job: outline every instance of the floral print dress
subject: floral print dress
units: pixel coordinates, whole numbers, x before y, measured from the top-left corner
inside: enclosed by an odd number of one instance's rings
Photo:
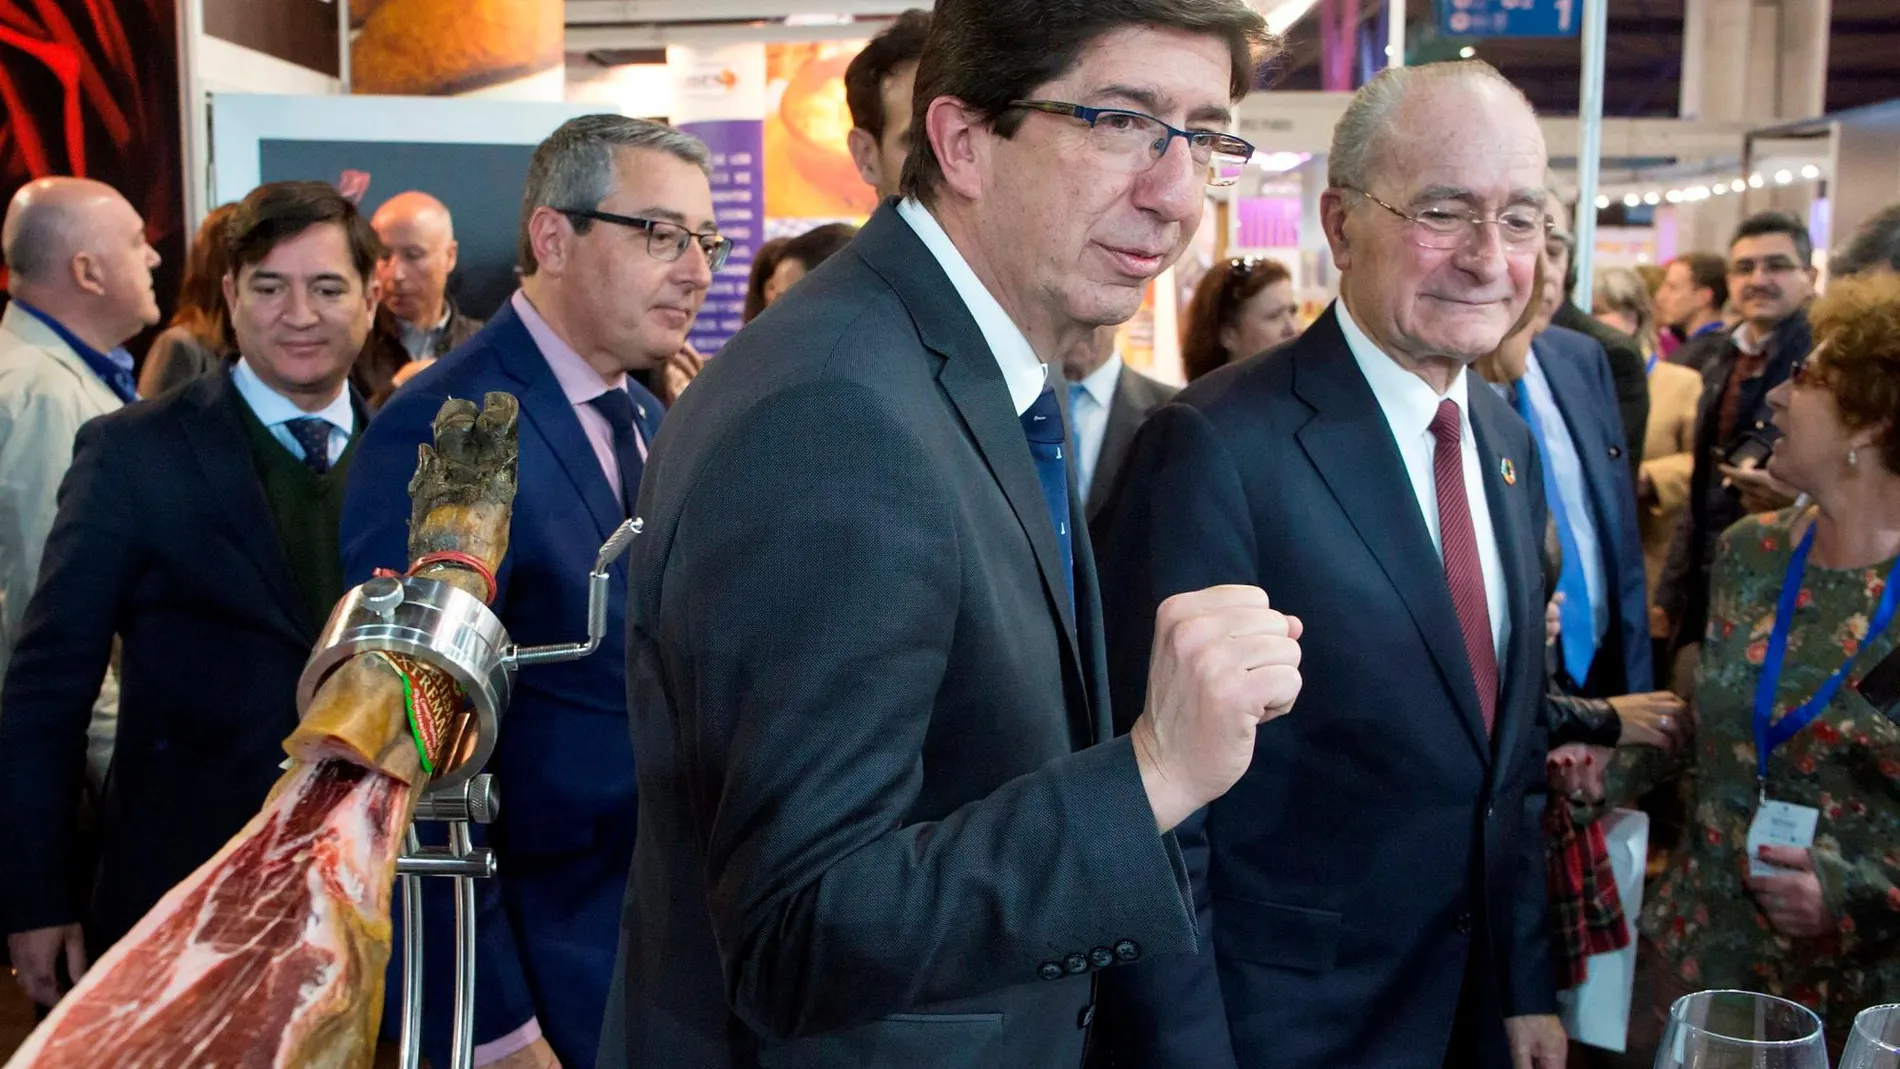
[[[1797,539],[1799,511],[1791,510],[1746,518],[1723,534],[1714,566],[1709,624],[1697,679],[1698,733],[1688,759],[1692,798],[1683,848],[1644,906],[1641,926],[1663,955],[1660,965],[1693,989],[1738,988],[1767,992],[1803,1003],[1822,1015],[1830,1038],[1845,1037],[1859,1009],[1900,1000],[1900,727],[1873,707],[1852,685],[1893,649],[1899,621],[1874,638],[1845,685],[1812,724],[1771,752],[1767,797],[1821,811],[1814,847],[1816,870],[1837,931],[1819,938],[1795,939],[1775,931],[1745,888],[1746,838],[1759,796],[1753,722],[1754,698],[1784,576]],[[1806,701],[1862,642],[1894,562],[1846,570],[1828,570],[1808,561],[1779,685],[1776,717]],[[1617,797],[1669,774],[1657,750],[1622,750],[1611,770]]]

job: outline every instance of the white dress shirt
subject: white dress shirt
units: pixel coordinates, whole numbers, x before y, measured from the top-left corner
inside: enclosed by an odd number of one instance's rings
[[[1042,363],[1019,326],[1014,323],[995,296],[986,288],[934,216],[915,198],[906,198],[898,204],[897,213],[911,226],[949,278],[952,286],[972,314],[1002,372],[1019,417],[1033,405],[1047,383],[1047,367]]]
[[[246,359],[240,357],[231,370],[234,385],[252,412],[274,438],[294,457],[305,459],[304,450],[286,424],[293,420],[310,417],[320,418],[330,424],[329,463],[333,466],[346,449],[355,429],[355,417],[347,382],[340,386],[336,397],[322,410],[313,412],[302,409],[288,398],[274,391],[259,378]]]
[[[1109,411],[1124,365],[1122,357],[1117,351],[1099,368],[1083,379],[1069,386],[1071,433],[1080,492],[1085,499],[1093,483],[1095,471],[1104,441]]]
[[[1502,672],[1512,625],[1508,610],[1508,589],[1494,526],[1485,493],[1483,475],[1469,413],[1468,374],[1461,370],[1442,397],[1422,379],[1404,368],[1378,348],[1351,317],[1343,299],[1336,303],[1338,321],[1352,354],[1380,406],[1406,468],[1416,500],[1433,543],[1442,560],[1443,553],[1434,470],[1436,440],[1429,429],[1441,401],[1449,397],[1460,409],[1462,429],[1460,437],[1465,491],[1475,535],[1498,662]]]
[[[1537,416],[1545,437],[1545,456],[1562,500],[1571,534],[1576,542],[1588,593],[1596,639],[1600,643],[1609,626],[1610,616],[1605,573],[1598,532],[1580,457],[1570,431],[1533,348],[1527,359],[1526,372],[1519,385]]]

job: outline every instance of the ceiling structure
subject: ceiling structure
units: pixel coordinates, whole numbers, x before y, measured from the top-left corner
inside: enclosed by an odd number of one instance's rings
[[[566,0],[569,51],[586,52],[661,48],[672,34],[688,30],[700,37],[807,39],[833,25],[853,35],[871,28],[850,21],[876,23],[928,0]],[[1604,114],[1613,117],[1669,117],[1678,114],[1685,0],[1609,0]],[[1450,58],[1467,45],[1520,86],[1544,115],[1574,115],[1578,107],[1580,72],[1579,39],[1483,38],[1440,39],[1436,34],[1432,0],[1407,0],[1411,61]],[[1900,98],[1900,0],[1832,0],[1827,108],[1830,112]],[[1284,34],[1288,49],[1277,65],[1277,88],[1313,90],[1321,88],[1318,7],[1298,19]],[[1369,28],[1381,18],[1385,5],[1379,0],[1360,0],[1361,19]],[[1256,0],[1256,6],[1273,7],[1269,0]]]

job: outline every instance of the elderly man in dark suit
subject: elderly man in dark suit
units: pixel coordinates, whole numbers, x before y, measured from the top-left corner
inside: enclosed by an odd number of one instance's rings
[[[1246,585],[1189,593],[1160,610],[1154,686],[1129,738],[1111,739],[1094,570],[1048,365],[1097,326],[1129,317],[1149,282],[1187,247],[1207,194],[1252,149],[1223,132],[1252,79],[1264,21],[1239,0],[941,0],[918,73],[905,199],[885,202],[856,240],[740,333],[670,415],[646,472],[631,579],[630,703],[641,784],[640,826],[622,942],[620,1015],[606,1026],[602,1064],[670,1069],[1079,1066],[1092,1022],[1093,975],[1114,965],[1193,950],[1196,930],[1171,829],[1241,774],[1257,723],[1287,710],[1299,687],[1297,626]]]
[[[1117,1030],[1102,1045],[1121,1065],[1151,1069],[1439,1069],[1554,1069],[1564,1062],[1565,1034],[1555,1015],[1545,904],[1544,600],[1540,548],[1546,517],[1541,464],[1524,423],[1466,367],[1496,348],[1525,310],[1544,233],[1545,146],[1530,105],[1495,69],[1476,61],[1387,70],[1359,90],[1336,127],[1321,215],[1341,277],[1341,297],[1297,342],[1199,379],[1147,420],[1100,527],[1114,707],[1119,717],[1142,701],[1156,607],[1176,592],[1217,583],[1255,583],[1302,622],[1304,692],[1295,714],[1261,728],[1249,773],[1180,832],[1199,906],[1200,955],[1148,963],[1107,978],[1099,1017]]]
[[[703,143],[660,124],[608,114],[571,119],[538,147],[529,168],[520,227],[522,286],[472,340],[417,376],[390,401],[367,431],[342,520],[346,575],[357,583],[406,555],[409,474],[443,399],[506,391],[520,399],[520,476],[507,557],[498,571],[494,607],[515,641],[528,645],[572,641],[587,627],[588,568],[601,544],[633,512],[647,450],[661,424],[662,406],[628,374],[661,365],[677,351],[731,242],[717,233]],[[503,804],[493,833],[500,874],[485,882],[476,1032],[478,1062],[538,1069],[555,1056],[568,1069],[591,1066],[610,980],[614,940],[636,824],[635,752],[625,729],[625,660],[611,653],[625,646],[625,568],[615,565],[602,654],[571,663],[539,666],[521,675],[491,763]],[[447,983],[429,992],[431,1047],[447,1040]],[[448,948],[448,929],[425,936],[424,947]]]
[[[0,853],[8,858],[0,905],[13,961],[34,999],[52,1005],[55,956],[73,977],[135,924],[167,891],[215,853],[258,809],[279,773],[282,741],[296,724],[295,688],[320,626],[343,591],[336,540],[344,486],[365,412],[346,384],[378,297],[372,275],[382,247],[355,207],[322,182],[259,186],[240,204],[232,221],[231,273],[223,282],[241,358],[230,370],[202,377],[156,401],[129,406],[80,428],[34,595],[6,679],[0,730]],[[102,845],[89,895],[75,820],[89,717],[117,635],[122,641],[119,737],[102,805]]]
[[[1104,507],[1137,430],[1148,414],[1169,400],[1178,389],[1126,366],[1116,346],[1117,327],[1103,326],[1092,332],[1084,343],[1074,347],[1062,358],[1062,370],[1066,379],[1070,437],[1078,485],[1084,495],[1086,519],[1092,523]]]

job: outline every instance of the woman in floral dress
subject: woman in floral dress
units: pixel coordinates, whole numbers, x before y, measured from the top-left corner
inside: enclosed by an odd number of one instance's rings
[[[1837,282],[1811,312],[1817,345],[1803,367],[1769,397],[1783,435],[1769,463],[1769,472],[1806,496],[1792,509],[1746,518],[1724,533],[1714,567],[1710,619],[1697,679],[1697,739],[1686,751],[1693,792],[1684,847],[1648,895],[1641,922],[1656,990],[1650,1006],[1635,1007],[1632,1041],[1656,1029],[1669,1001],[1682,992],[1716,988],[1752,989],[1791,998],[1820,1012],[1836,1051],[1862,1007],[1900,1001],[1900,727],[1864,699],[1852,685],[1894,650],[1900,622],[1868,633],[1897,599],[1885,597],[1900,544],[1900,278]],[[1762,800],[1819,810],[1812,849],[1767,847],[1776,875],[1749,876],[1748,833]],[[1778,605],[1789,576],[1796,591],[1768,721],[1770,735],[1800,723],[1800,711],[1820,693],[1814,720],[1769,750],[1765,783],[1758,781],[1757,690],[1765,674],[1772,677]],[[1674,771],[1656,750],[1620,751],[1610,771],[1612,797],[1631,798]],[[1829,699],[1822,689],[1845,662],[1841,683]],[[1790,566],[1805,542],[1805,567]]]

